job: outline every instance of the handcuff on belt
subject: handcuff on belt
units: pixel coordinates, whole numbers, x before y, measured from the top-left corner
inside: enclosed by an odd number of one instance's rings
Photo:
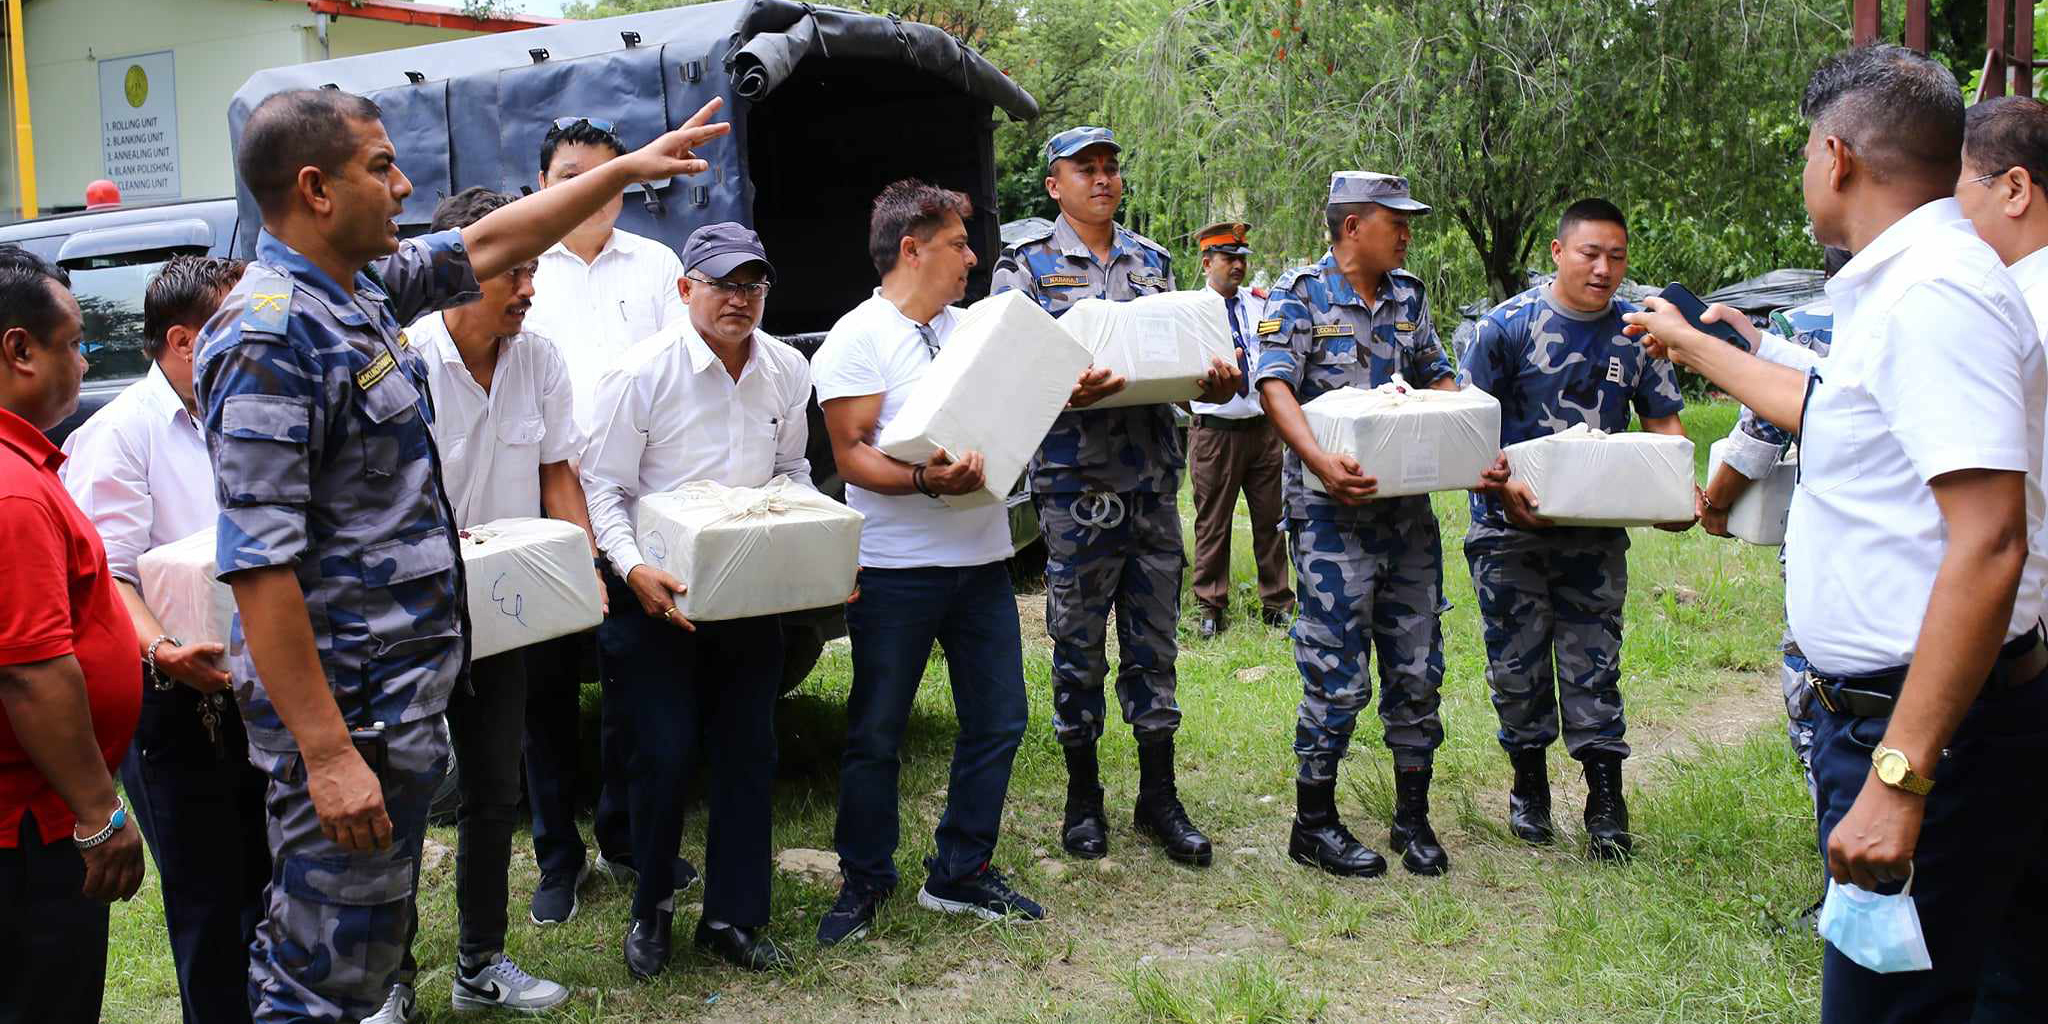
[[[1082,525],[1099,529],[1113,529],[1124,521],[1126,509],[1122,496],[1110,491],[1095,490],[1082,493],[1074,502],[1071,512],[1076,522]]]

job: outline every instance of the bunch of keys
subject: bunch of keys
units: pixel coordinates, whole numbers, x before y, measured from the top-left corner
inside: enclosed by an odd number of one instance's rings
[[[217,755],[224,753],[220,731],[226,698],[225,691],[202,695],[199,706],[199,712],[201,723],[206,730]]]

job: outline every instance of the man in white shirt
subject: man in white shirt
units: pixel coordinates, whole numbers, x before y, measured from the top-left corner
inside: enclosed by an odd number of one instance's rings
[[[2048,333],[2048,190],[2048,103],[2032,97],[2006,96],[1981,101],[1966,110],[1966,127],[1960,174],[1954,195],[1978,233],[1997,253],[2024,294],[2037,328]]]
[[[628,347],[657,332],[688,321],[677,283],[684,273],[676,254],[662,243],[615,227],[624,203],[621,193],[538,258],[527,330],[554,343],[569,371],[578,431],[586,439],[595,433],[596,390],[601,377]],[[541,875],[528,914],[537,925],[563,923],[576,913],[578,884],[590,874],[585,846],[577,827],[582,684],[598,675],[594,631],[528,648],[529,687],[524,749],[534,849]],[[626,755],[623,725],[606,717],[602,722],[601,789],[592,824],[598,868],[628,886],[634,877],[622,763]],[[538,185],[544,189],[569,181],[627,151],[611,120],[569,116],[557,118],[541,142]],[[679,890],[696,880],[696,867],[678,858],[672,869]]]
[[[1975,236],[1954,197],[1965,125],[1960,91],[1944,66],[1896,45],[1854,49],[1823,64],[1807,85],[1800,112],[1811,123],[1802,185],[1816,240],[1855,254],[1826,288],[1835,308],[1835,341],[1827,357],[1791,356],[1809,372],[1757,359],[1690,329],[1668,304],[1655,299],[1628,320],[1760,415],[1801,437],[1801,474],[1787,531],[1788,621],[1811,666],[1818,714],[1813,760],[1824,847],[1834,881],[1896,894],[1908,883],[1932,969],[1878,973],[1830,943],[1823,962],[1822,1021],[2036,1020],[2048,993],[2039,932],[2048,862],[2048,653],[2040,638],[2043,424],[2048,368],[2030,313],[1995,251]]]
[[[1241,491],[1248,506],[1263,622],[1273,627],[1286,625],[1294,605],[1285,537],[1281,534],[1283,447],[1264,413],[1258,392],[1249,386],[1253,324],[1260,319],[1264,298],[1241,288],[1248,267],[1247,224],[1230,222],[1205,227],[1197,236],[1206,287],[1225,297],[1240,370],[1245,378],[1236,396],[1223,403],[1191,402],[1193,422],[1189,432],[1189,461],[1195,501],[1195,546],[1192,589],[1201,610],[1199,636],[1209,640],[1226,629],[1230,599],[1230,563],[1232,527]]]
[[[690,317],[634,345],[605,376],[598,389],[597,427],[581,462],[591,520],[605,564],[610,610],[600,630],[606,714],[629,729],[627,762],[631,847],[639,870],[623,952],[630,974],[644,980],[662,972],[670,957],[674,882],[671,857],[680,839],[685,788],[700,747],[711,767],[704,909],[693,940],[744,969],[768,970],[790,962],[763,931],[769,912],[772,785],[776,760],[774,709],[782,673],[781,631],[775,615],[691,624],[674,605],[689,583],[647,562],[637,545],[634,514],[637,499],[702,479],[733,487],[760,487],[778,475],[812,487],[806,449],[811,369],[798,351],[757,329],[774,272],[754,231],[726,221],[697,229],[686,243],[679,287]]]
[[[898,782],[902,737],[935,640],[943,649],[959,724],[946,803],[918,903],[935,910],[1040,919],[1043,908],[1012,890],[992,862],[1015,753],[1028,722],[1019,622],[1006,562],[1011,546],[1003,504],[953,509],[938,496],[970,494],[984,484],[979,452],[942,453],[927,464],[910,465],[881,454],[871,442],[901,409],[959,320],[952,303],[964,297],[968,271],[976,264],[963,219],[973,213],[966,196],[909,179],[884,188],[872,208],[869,249],[882,280],[874,295],[839,320],[816,355],[817,392],[849,503],[866,517],[861,538],[862,599],[846,610],[854,667],[835,841],[845,881],[833,909],[821,919],[817,942],[824,947],[863,936],[898,880],[894,860],[899,837]]]
[[[244,272],[242,261],[181,255],[163,264],[144,295],[144,353],[153,361],[147,373],[67,437],[61,479],[101,536],[111,572],[142,646],[135,655],[145,663],[143,713],[120,779],[161,876],[165,918],[186,1024],[250,1021],[247,956],[272,866],[265,835],[264,775],[250,763],[243,725],[219,660],[225,638],[171,638],[141,597],[137,561],[144,552],[213,527],[218,512],[211,468],[193,395],[193,357],[200,330]]]
[[[458,526],[465,529],[504,518],[544,515],[588,527],[584,493],[569,459],[581,452],[566,369],[552,344],[522,329],[535,290],[530,262],[479,283],[480,299],[417,319],[406,331],[426,363],[435,416],[431,431],[441,456],[442,478]],[[555,1007],[569,996],[565,986],[529,975],[505,956],[509,862],[520,801],[520,746],[528,683],[523,649],[474,660],[468,685],[452,692],[445,713],[459,771],[456,895],[459,934],[451,1000],[456,1010],[505,1009],[531,1013]],[[514,198],[472,187],[438,203],[432,231],[463,229]],[[417,975],[409,942],[401,978]]]

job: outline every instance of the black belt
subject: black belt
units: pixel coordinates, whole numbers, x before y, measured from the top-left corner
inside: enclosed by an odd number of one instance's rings
[[[1809,673],[1816,699],[1831,713],[1861,718],[1882,718],[1890,716],[1907,672],[1905,667],[1869,675],[1853,676],[1826,676],[1816,672]],[[2044,643],[2042,627],[2038,623],[2035,628],[2004,645],[1983,689],[1988,694],[2031,682],[2048,669],[2048,643]]]
[[[1265,418],[1262,414],[1241,418],[1229,418],[1205,414],[1196,414],[1193,418],[1194,425],[1207,429],[1234,431],[1241,431],[1253,429],[1263,425]]]

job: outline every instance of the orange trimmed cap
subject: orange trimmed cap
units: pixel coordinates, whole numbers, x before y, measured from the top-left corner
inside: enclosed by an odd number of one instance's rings
[[[1248,255],[1252,252],[1247,241],[1249,224],[1241,222],[1224,222],[1211,225],[1200,230],[1197,234],[1198,249],[1203,253],[1218,252],[1230,255]]]

